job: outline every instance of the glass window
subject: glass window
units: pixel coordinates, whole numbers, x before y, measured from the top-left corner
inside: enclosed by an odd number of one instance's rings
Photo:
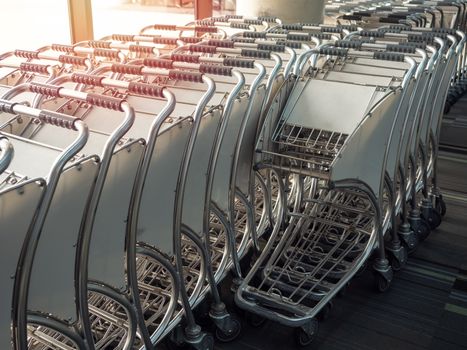
[[[111,34],[137,34],[143,27],[153,24],[174,24],[181,25],[193,21],[194,17],[193,1],[187,0],[92,0],[94,38],[98,39]]]
[[[215,16],[232,15],[236,13],[236,0],[213,0],[213,15]]]
[[[1,0],[1,6],[0,35],[0,52],[2,53],[18,49],[27,49],[32,50],[53,43],[61,43],[66,44],[70,43],[70,37],[68,8],[67,1],[63,0]]]

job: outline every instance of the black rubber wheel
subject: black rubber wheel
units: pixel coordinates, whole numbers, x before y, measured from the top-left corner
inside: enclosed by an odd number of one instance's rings
[[[417,236],[419,241],[419,242],[423,241],[427,238],[431,231],[431,229],[428,223],[422,218],[421,219],[418,224],[417,227],[413,228],[412,228]]]
[[[239,319],[233,316],[230,316],[229,326],[229,330],[223,330],[219,328],[216,328],[215,333],[215,335],[216,339],[223,343],[228,343],[233,341],[240,335],[242,328],[242,327],[241,323]]]
[[[405,266],[407,262],[408,258],[408,252],[406,247],[402,245],[402,258],[399,259],[394,256],[391,252],[388,252],[388,256],[392,269],[397,272],[398,271],[402,270]]]
[[[254,328],[259,328],[265,324],[267,320],[267,319],[256,314],[249,312],[245,312],[245,319],[249,326],[253,327]]]
[[[437,197],[436,196],[435,204],[435,208],[438,213],[443,217],[445,216],[447,208],[446,209],[446,204],[442,196],[441,195]]]
[[[376,288],[378,292],[383,293],[389,290],[391,283],[390,281],[385,278],[381,274],[377,273],[376,272],[375,278],[375,282]]]
[[[320,311],[317,316],[319,320],[320,321],[324,321],[329,318],[329,316],[333,307],[333,303],[332,300],[325,304],[324,306]]]
[[[202,345],[199,350],[213,350],[214,348],[214,337],[210,334],[206,334],[203,340]]]
[[[319,326],[319,322],[315,319],[311,320],[309,325],[307,325],[308,331],[306,331],[302,328],[296,328],[295,331],[295,340],[298,346],[303,347],[309,346],[316,338],[318,333]]]
[[[435,229],[441,224],[442,218],[441,214],[434,208],[430,210],[428,217],[424,217],[426,216],[422,215],[422,218],[427,222],[430,227],[431,231]]]

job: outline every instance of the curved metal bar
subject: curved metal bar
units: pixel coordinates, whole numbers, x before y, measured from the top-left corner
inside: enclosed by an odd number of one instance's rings
[[[8,139],[8,138],[0,134],[0,174],[4,172],[8,167],[14,155],[14,150],[13,146]]]
[[[142,243],[137,243],[135,251],[135,257],[136,259],[136,254],[148,257],[160,263],[168,272],[171,277],[172,293],[166,313],[159,325],[158,329],[148,338],[149,344],[146,344],[146,339],[144,339],[146,349],[153,349],[155,344],[160,338],[167,326],[169,325],[177,306],[182,287],[182,281],[177,270],[168,259],[166,256],[155,249]],[[144,333],[148,333],[143,319],[139,320],[140,331],[143,332],[143,339],[144,337]],[[135,294],[132,299],[138,299],[139,304],[139,293],[137,287],[135,291],[131,291]],[[137,285],[137,280],[135,280],[133,285]],[[133,278],[137,278],[135,274]],[[142,307],[137,305],[136,305],[136,307]]]
[[[203,81],[207,86],[207,91],[204,93],[196,107],[193,118],[194,120],[194,124],[182,162],[181,169],[177,181],[177,191],[176,191],[174,207],[175,213],[173,220],[174,234],[174,247],[177,269],[179,273],[179,278],[183,278],[183,274],[180,236],[182,225],[183,203],[185,192],[186,183],[191,161],[191,156],[193,152],[198,133],[199,128],[204,110],[207,104],[213,96],[215,92],[215,82],[210,78],[203,74]],[[189,328],[195,327],[195,320],[191,309],[189,303],[185,288],[181,287],[181,291],[180,295],[185,312],[187,323]]]
[[[259,71],[257,76],[253,82],[250,87],[249,94],[249,104],[246,112],[245,117],[242,121],[239,132],[239,137],[236,143],[235,148],[234,154],[232,162],[232,169],[230,179],[230,192],[231,196],[230,201],[230,206],[231,210],[229,214],[231,223],[235,215],[233,214],[235,197],[236,187],[238,169],[240,157],[240,153],[244,135],[251,113],[256,94],[260,84],[263,80],[266,75],[266,71],[265,67],[261,64],[255,62],[255,66]],[[255,238],[253,241],[256,247],[257,245],[257,241]],[[257,235],[253,232],[253,238]],[[251,228],[255,231],[255,227]],[[254,176],[252,172],[250,173]]]
[[[123,349],[132,349],[135,339],[137,328],[137,317],[136,312],[133,305],[129,302],[128,298],[124,297],[120,292],[98,281],[88,281],[88,291],[99,293],[112,300],[115,301],[124,307],[127,313],[128,319],[128,332],[129,336],[127,337],[123,346]]]
[[[74,342],[77,346],[79,350],[87,350],[88,348],[86,343],[77,334],[76,330],[67,325],[60,321],[53,318],[48,315],[37,313],[28,313],[27,318],[27,322],[30,324],[35,324],[39,326],[42,326],[57,332],[65,336]]]
[[[27,305],[30,276],[33,264],[35,253],[42,230],[61,174],[66,164],[83,148],[87,141],[89,133],[87,126],[81,120],[75,120],[74,126],[78,133],[77,137],[65,148],[54,162],[47,177],[47,187],[44,193],[44,196],[30,232],[28,234],[28,238],[25,242],[26,246],[25,253],[18,264],[20,273],[17,278],[17,284],[15,290],[17,305],[13,322],[20,348],[27,349]],[[38,117],[42,111],[37,109],[21,106],[23,105],[15,105],[12,109],[14,113],[23,113],[28,112],[30,117]],[[22,84],[10,90],[10,97],[25,91],[29,90],[29,84]]]
[[[141,303],[139,297],[138,283],[136,267],[137,241],[137,236],[138,218],[146,179],[153,153],[156,145],[157,137],[161,127],[174,110],[176,101],[174,94],[167,89],[164,89],[163,93],[167,101],[166,105],[152,123],[148,134],[146,146],[131,197],[128,215],[128,222],[126,227],[127,266],[127,273],[129,286],[138,314],[138,320],[146,348],[151,348],[154,341],[158,338],[157,334],[150,335],[145,325]],[[168,324],[170,317],[166,316],[161,323],[161,326]]]
[[[237,78],[237,82],[234,88],[229,95],[225,104],[221,123],[217,134],[214,141],[214,147],[211,154],[207,171],[207,181],[204,199],[203,232],[205,232],[204,241],[205,247],[210,257],[209,237],[208,237],[210,217],[210,205],[217,163],[220,153],[223,140],[230,118],[234,103],[242,90],[245,83],[244,75],[239,71],[233,69],[232,73]],[[235,246],[235,237],[227,236],[229,248],[234,264],[234,268],[238,276],[241,276],[241,272],[238,258]],[[215,281],[209,281],[214,283],[212,292],[215,300],[221,300],[214,282]],[[208,267],[208,277],[214,279],[212,268],[209,264]],[[231,216],[228,224],[233,225],[232,218]],[[232,196],[233,194],[229,192],[228,196]]]

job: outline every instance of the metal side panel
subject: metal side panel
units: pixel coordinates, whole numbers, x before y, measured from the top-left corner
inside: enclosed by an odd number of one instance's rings
[[[232,161],[236,144],[238,139],[240,126],[245,116],[245,113],[248,106],[248,98],[244,97],[236,100],[232,110],[224,137],[222,141],[218,159],[215,170],[214,180],[211,200],[217,204],[218,208],[227,213],[229,212],[230,179],[232,170]]]
[[[237,173],[236,184],[242,193],[248,194],[250,186],[250,177],[254,154],[257,130],[261,115],[261,108],[265,95],[265,86],[259,88],[252,103],[252,109],[248,120],[240,147],[238,166]]]
[[[193,152],[187,179],[184,197],[182,222],[201,237],[206,232],[203,232],[203,221],[205,206],[205,201],[208,167],[216,135],[218,134],[222,115],[220,111],[216,109],[216,112],[208,115],[203,118]]]
[[[0,271],[0,349],[11,349],[11,318],[13,289],[15,280],[14,278],[20,253],[31,221],[38,207],[45,186],[40,184],[39,181],[32,181],[0,193]]]
[[[373,190],[375,195],[379,198],[379,191],[381,176],[383,169],[383,156],[386,144],[388,141],[390,129],[395,114],[401,91],[398,90],[391,93],[378,104],[375,107],[367,118],[363,120],[360,126],[349,138],[338,156],[335,160],[332,167],[331,180],[336,181],[344,179],[358,179],[364,182]]]
[[[15,138],[14,136],[7,135],[15,150],[15,154],[9,166],[10,170],[23,175],[33,178],[40,177],[45,178],[48,174],[52,165],[61,152],[58,150],[33,143],[28,140]]]
[[[76,139],[76,131],[56,127],[48,124],[40,125],[40,128],[36,130],[31,138],[33,141],[59,148],[66,148],[75,137]],[[80,154],[86,155],[101,154],[106,143],[109,137],[108,135],[94,132],[95,131],[90,131],[88,140],[86,144],[80,152]]]
[[[125,265],[124,261],[125,253],[126,225],[133,186],[143,152],[145,148],[141,142],[133,142],[114,153],[110,165],[96,213],[90,246],[88,270],[90,279],[104,282],[116,288],[121,289],[125,288]]]
[[[382,60],[378,60],[371,58],[356,57],[352,62],[358,64],[366,66],[382,67],[396,69],[407,69],[411,66],[408,63],[404,62],[397,62]]]
[[[385,66],[381,67],[377,67],[368,65],[349,63],[345,63],[343,67],[342,66],[342,71],[352,73],[358,73],[368,75],[385,76],[390,77],[403,78],[405,74],[406,70],[404,69],[398,69],[386,67]]]
[[[256,139],[255,150],[272,150],[271,143],[272,135],[279,119],[280,118],[285,107],[289,103],[288,101],[292,100],[291,95],[291,90],[296,92],[294,97],[295,101],[300,95],[300,91],[305,85],[304,80],[298,81],[294,79],[289,79],[284,81],[281,87],[270,99],[267,106],[264,111],[256,131]],[[261,157],[258,153],[255,152],[255,162],[259,162]],[[298,86],[293,90],[296,85]]]
[[[284,116],[287,123],[304,127],[325,130],[341,132],[346,134],[350,134],[354,131],[361,121],[375,92],[375,87],[371,87],[365,86],[311,79],[304,87],[297,100],[286,106]]]
[[[137,237],[138,241],[143,242],[157,247],[163,251],[170,254],[173,252],[173,234],[174,198],[176,191],[177,180],[183,155],[185,151],[189,136],[192,129],[190,119],[185,119],[184,121],[169,129],[158,137],[156,143],[149,170],[146,178],[139,215]]]
[[[392,77],[386,77],[379,75],[373,75],[363,74],[359,72],[343,71],[329,71],[324,74],[324,79],[330,81],[344,82],[352,84],[370,85],[379,86],[390,86],[393,81]]]
[[[128,96],[127,101],[134,109],[140,113],[144,113],[149,115],[153,115],[155,110],[160,111],[166,103],[165,101],[161,100],[154,99],[148,104],[148,99],[140,96]],[[174,112],[171,114],[174,116],[191,116],[196,106],[196,103],[184,103],[177,100]]]
[[[170,91],[174,93],[177,103],[185,103],[192,104],[196,105],[204,94],[207,88],[206,85],[193,84],[192,86],[181,87],[175,86],[170,86]],[[209,105],[219,105],[225,98],[225,92],[219,92],[216,85],[216,92],[209,102]],[[232,90],[231,88],[227,91],[229,92]]]
[[[28,303],[28,309],[32,311],[40,311],[50,313],[64,320],[76,321],[75,294],[75,281],[74,276],[75,272],[76,246],[84,211],[98,171],[98,164],[91,158],[67,168],[62,174],[56,189],[38,244],[31,273]]]

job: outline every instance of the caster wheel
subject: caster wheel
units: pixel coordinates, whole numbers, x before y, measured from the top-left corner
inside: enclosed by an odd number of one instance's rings
[[[390,252],[388,252],[388,256],[392,269],[397,272],[398,271],[402,270],[405,266],[407,262],[408,258],[408,252],[405,246],[402,247],[401,256],[397,257]]]
[[[215,333],[215,335],[216,339],[223,343],[228,343],[233,341],[240,335],[242,328],[242,326],[240,320],[235,317],[231,316],[230,315],[230,319],[228,323],[228,327],[225,329],[216,328]]]
[[[248,312],[246,312],[245,315],[246,322],[252,327],[254,328],[258,328],[262,326],[266,323],[267,319],[256,314]]]
[[[419,244],[419,237],[415,234],[411,234],[409,238],[404,239],[404,237],[401,237],[401,242],[404,247],[406,251],[409,256],[413,254],[416,251]]]
[[[194,347],[197,350],[213,350],[214,348],[214,337],[210,334],[206,334],[201,342],[202,343]]]
[[[429,224],[422,218],[419,222],[417,226],[418,227],[413,228],[416,235],[417,235],[419,242],[420,242],[426,239],[430,233],[431,231]]]
[[[446,213],[446,204],[442,196],[441,195],[437,197],[435,201],[435,208],[437,212],[442,216],[440,217],[444,217]]]
[[[306,331],[302,328],[296,328],[295,331],[295,338],[297,345],[301,347],[305,347],[309,345],[315,340],[318,333],[319,323],[316,319],[314,319],[309,323],[311,324],[306,325]]]
[[[379,274],[376,274],[375,277],[375,282],[376,288],[378,292],[383,293],[390,289],[391,281],[388,280],[383,276]]]
[[[431,230],[435,229],[441,224],[442,218],[441,214],[435,209],[431,209],[433,210],[430,210],[428,217],[426,217],[422,216],[422,217],[428,224]]]
[[[319,321],[324,321],[329,318],[330,313],[333,308],[333,304],[332,300],[325,304],[325,305],[318,314],[318,317]]]

